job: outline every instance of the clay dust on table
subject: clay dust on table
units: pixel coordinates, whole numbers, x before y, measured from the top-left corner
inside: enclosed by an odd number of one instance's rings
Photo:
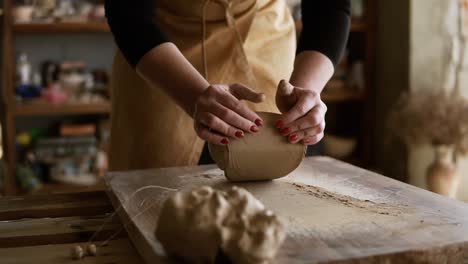
[[[407,205],[399,204],[378,203],[370,200],[363,200],[350,196],[332,192],[320,187],[305,184],[297,183],[288,183],[294,186],[296,190],[301,191],[320,199],[324,199],[334,201],[348,207],[361,209],[365,211],[373,213],[382,215],[399,216],[403,213],[407,212],[409,208]]]

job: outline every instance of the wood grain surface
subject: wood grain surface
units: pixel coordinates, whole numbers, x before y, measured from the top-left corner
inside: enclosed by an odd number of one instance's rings
[[[51,244],[79,242],[86,242],[99,229],[99,233],[96,235],[95,240],[104,240],[118,232],[122,226],[115,216],[112,221],[106,222],[110,217],[110,214],[97,216],[80,216],[51,218],[25,219],[5,221],[0,222],[0,248],[11,247],[20,247],[47,244]],[[125,235],[125,232],[120,232],[120,235]]]
[[[468,260],[468,205],[385,177],[326,157],[307,158],[297,170],[285,178],[274,181],[236,184],[250,191],[269,208],[278,214],[287,226],[287,238],[274,262],[280,263],[462,263]],[[164,253],[154,234],[160,208],[165,198],[172,193],[171,189],[184,190],[198,186],[207,185],[222,189],[233,185],[226,181],[221,171],[211,166],[174,168],[140,171],[110,173],[107,178],[108,193],[135,246],[147,263],[166,263]],[[146,186],[160,186],[158,187],[147,187],[135,194],[135,191]]]
[[[93,241],[98,245],[103,241],[108,239],[123,227],[118,218],[114,218],[108,222],[109,216],[113,210],[109,200],[104,192],[91,193],[29,196],[21,197],[0,197],[0,263],[5,264],[40,263],[93,263],[97,264],[124,263],[142,263],[141,259],[126,236],[126,232],[120,232],[116,240],[111,240],[107,246],[98,249],[98,257],[86,257],[80,260],[71,260],[70,249],[75,245],[86,246],[88,241],[94,233],[102,227],[103,231],[98,233]]]
[[[104,192],[94,192],[75,194],[43,195],[27,196],[16,196],[2,197],[0,200],[0,221],[15,219],[28,218],[53,217],[70,216],[92,216],[107,213],[113,211],[113,209],[108,200]]]
[[[33,263],[56,264],[100,264],[134,264],[143,263],[128,239],[120,239],[111,241],[108,246],[100,248],[98,256],[86,257],[79,260],[73,260],[70,256],[70,249],[76,245],[84,245],[78,243],[46,245],[14,248],[0,248],[0,256],[2,264],[29,264]]]

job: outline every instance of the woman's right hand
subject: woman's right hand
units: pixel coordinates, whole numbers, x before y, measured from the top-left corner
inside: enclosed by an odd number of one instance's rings
[[[244,137],[245,133],[258,132],[259,127],[263,125],[263,120],[245,104],[240,100],[247,100],[256,103],[262,102],[265,98],[264,94],[256,92],[241,84],[225,85],[217,84],[219,85],[210,85],[198,98],[195,104],[194,121],[195,130],[199,137],[212,144],[223,145],[229,144],[230,139],[240,138]]]

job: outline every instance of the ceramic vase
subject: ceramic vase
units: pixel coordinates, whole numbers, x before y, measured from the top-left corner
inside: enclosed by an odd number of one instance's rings
[[[458,187],[460,182],[460,178],[457,172],[455,159],[454,154],[455,150],[453,146],[441,145],[434,146],[435,153],[435,157],[433,161],[430,165],[427,170],[426,180],[428,189],[433,192],[450,197],[451,198],[456,198]]]

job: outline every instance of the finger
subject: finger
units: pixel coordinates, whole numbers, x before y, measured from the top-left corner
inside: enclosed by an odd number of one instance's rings
[[[288,141],[292,143],[296,143],[304,139],[312,139],[314,138],[318,135],[324,134],[325,122],[322,122],[322,123],[312,128],[307,129],[295,132],[296,133],[291,133],[288,137]],[[311,141],[314,142],[310,144],[315,144],[316,142]],[[307,140],[308,142],[312,140]],[[320,137],[319,141],[322,138]]]
[[[287,124],[291,123],[296,120],[305,115],[316,105],[317,101],[317,99],[313,96],[301,96],[295,105],[287,112],[282,116],[280,122],[281,120],[282,124]]]
[[[213,132],[208,129],[209,128],[205,126],[200,123],[197,122],[195,125],[195,130],[198,136],[202,139],[210,143],[217,145],[225,145],[229,144],[229,139]]]
[[[318,134],[314,136],[305,137],[302,141],[304,145],[314,145],[321,141],[323,139],[324,135],[323,131],[322,133]]]
[[[244,132],[230,125],[215,115],[211,113],[205,112],[198,114],[196,118],[200,123],[208,128],[217,132],[222,135],[227,136],[233,138],[240,138],[244,137]]]
[[[231,94],[227,93],[224,93],[219,96],[221,97],[219,101],[217,101],[225,107],[231,110],[240,116],[248,120],[253,123],[255,123],[252,125],[260,126],[263,124],[263,120],[253,111],[246,105]],[[219,116],[224,120],[223,116]],[[229,113],[225,113],[223,114],[227,114]],[[249,130],[244,130],[247,131]]]
[[[323,109],[320,105],[315,107],[308,113],[305,116],[298,119],[289,124],[284,125],[284,126],[281,130],[281,135],[286,136],[292,133],[294,133],[298,131],[308,129],[316,126],[320,124],[324,121],[325,111],[327,110]]]
[[[265,100],[265,94],[261,93],[258,93],[251,89],[241,84],[233,84],[229,86],[229,90],[231,94],[239,100],[247,100],[255,103],[259,103]]]
[[[221,104],[217,103],[216,103],[214,104],[213,104],[210,110],[212,113],[228,124],[234,127],[242,130],[246,132],[258,132],[258,128],[257,124],[247,119],[230,109]]]

